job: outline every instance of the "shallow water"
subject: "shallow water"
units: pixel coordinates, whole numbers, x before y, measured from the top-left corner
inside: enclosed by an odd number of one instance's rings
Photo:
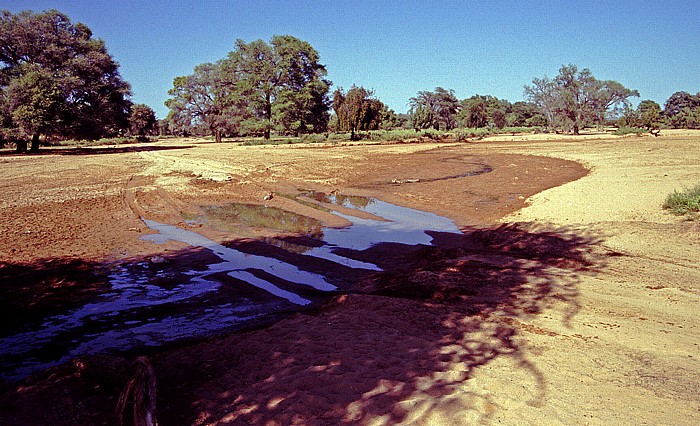
[[[318,295],[338,290],[336,284],[320,273],[312,272],[303,260],[296,265],[276,258],[248,253],[220,244],[192,231],[144,219],[144,224],[159,233],[143,236],[157,244],[172,240],[183,242],[195,249],[204,251],[212,259],[197,270],[190,270],[183,264],[173,265],[165,259],[154,258],[148,261],[119,265],[107,276],[112,289],[79,308],[47,318],[35,329],[0,339],[0,375],[5,379],[14,380],[81,355],[113,352],[200,337],[237,328],[278,312],[290,311],[324,300]],[[432,240],[426,231],[460,233],[452,221],[434,214],[398,206],[371,198],[307,192],[306,196],[319,201],[373,214],[386,220],[372,220],[334,212],[351,222],[350,226],[338,229],[318,227],[313,220],[287,212],[281,213],[264,206],[235,205],[205,208],[205,217],[193,218],[193,222],[204,221],[213,226],[225,226],[228,220],[283,230],[280,226],[294,227],[294,232],[306,232],[317,244],[292,251],[293,244],[277,244],[303,259],[318,258],[357,270],[381,271],[377,265],[338,255],[338,249],[362,251],[380,243],[390,242],[411,245],[430,245]]]

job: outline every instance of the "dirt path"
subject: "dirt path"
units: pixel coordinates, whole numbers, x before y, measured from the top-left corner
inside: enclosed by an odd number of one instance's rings
[[[58,308],[86,300],[103,286],[98,275],[88,280],[93,267],[161,255],[174,259],[192,259],[181,242],[158,246],[137,238],[148,232],[140,217],[188,227],[182,220],[203,206],[238,201],[261,204],[263,195],[275,192],[271,205],[313,216],[331,226],[336,217],[292,201],[287,195],[309,189],[366,195],[448,216],[463,228],[463,235],[434,234],[434,246],[419,248],[379,245],[361,255],[381,263],[385,273],[364,277],[347,293],[320,309],[284,319],[273,326],[151,354],[159,380],[161,424],[696,424],[700,419],[700,331],[695,313],[700,295],[700,227],[664,213],[659,206],[668,192],[700,182],[700,134],[647,138],[596,138],[570,140],[487,140],[469,144],[372,145],[335,147],[245,147],[186,141],[164,142],[151,146],[24,157],[2,156],[3,216],[0,250],[2,265],[4,312],[28,322]],[[125,380],[127,361],[120,357],[88,357],[15,385],[5,385],[0,407],[6,422],[32,424],[112,424],[117,395]],[[240,227],[226,234],[203,226],[197,231],[219,242],[273,235],[271,230]],[[66,300],[65,289],[72,289],[76,299]],[[75,269],[80,262],[80,277],[65,271]]]

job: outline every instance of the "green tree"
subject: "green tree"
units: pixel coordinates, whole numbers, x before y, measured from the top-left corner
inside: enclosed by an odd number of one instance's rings
[[[671,95],[664,105],[664,113],[669,120],[669,123],[675,128],[694,128],[698,126],[698,122],[697,118],[700,114],[700,93],[693,95],[684,91],[679,91]]]
[[[108,53],[103,40],[92,38],[92,31],[82,23],[73,24],[67,16],[55,10],[50,10],[39,14],[24,10],[16,15],[4,10],[0,15],[0,86],[11,123],[4,130],[16,130],[20,137],[31,137],[33,151],[39,150],[39,135],[93,139],[116,134],[128,128],[130,86],[121,77],[118,71],[118,65]],[[18,144],[18,149],[26,148],[26,144]]]
[[[197,128],[203,127],[220,142],[224,133],[235,133],[246,118],[245,99],[238,95],[235,86],[237,82],[233,74],[223,72],[221,63],[205,63],[196,66],[192,75],[176,77],[173,82],[173,88],[168,92],[171,97],[164,103],[170,110],[167,120],[171,129],[176,133],[184,134],[197,133]]]
[[[597,80],[588,69],[579,70],[577,66],[569,64],[561,67],[557,76],[552,80],[546,77],[540,79],[534,78],[532,86],[525,86],[525,95],[528,100],[536,104],[547,118],[550,127],[561,127],[566,126],[572,129],[574,134],[578,135],[581,128],[590,123],[602,123],[610,109],[629,105],[628,98],[632,96],[640,96],[636,90],[631,90],[612,80],[604,81]]]
[[[257,127],[263,134],[268,140],[274,123],[273,112],[282,116],[276,121],[286,131],[324,131],[327,125],[329,104],[328,93],[330,82],[325,79],[326,73],[325,67],[319,63],[319,53],[308,43],[289,35],[273,36],[269,44],[261,40],[246,43],[240,39],[236,41],[236,49],[228,54],[226,69],[237,75],[236,84],[237,92],[246,98],[253,117],[257,119]]]
[[[554,127],[555,125],[558,98],[557,93],[557,87],[555,81],[546,76],[541,79],[535,78],[533,80],[533,84],[524,86],[525,98],[536,106],[545,118],[549,127]]]
[[[650,131],[660,128],[662,118],[660,105],[654,101],[650,100],[642,100],[637,107],[637,121],[636,125],[647,129]]]
[[[555,78],[558,99],[556,111],[569,120],[572,126],[574,135],[580,134],[580,129],[596,115],[597,111],[594,105],[594,92],[597,88],[596,80],[588,69],[584,69],[579,72],[577,66],[573,65],[569,65],[560,67],[559,75]]]
[[[351,132],[351,140],[355,140],[359,139],[357,132],[363,130],[375,130],[380,128],[383,120],[387,113],[387,107],[380,101],[373,97],[373,91],[353,85],[346,94],[340,87],[334,93],[332,105],[338,121],[338,130]]]
[[[453,90],[447,90],[441,87],[437,87],[434,92],[424,91],[419,91],[416,97],[411,98],[409,101],[411,115],[415,115],[414,122],[415,129],[424,128],[433,128],[437,130],[443,129],[448,130],[455,128],[458,125],[456,119],[459,108],[459,101],[455,96]]]
[[[506,118],[506,114],[501,110],[495,110],[492,115],[493,122],[496,128],[501,129],[505,127],[507,123]]]
[[[488,123],[488,115],[485,102],[481,99],[472,99],[463,104],[463,109],[466,113],[466,127],[471,128],[480,128],[485,127]]]
[[[591,99],[595,120],[599,126],[603,124],[606,118],[606,113],[613,113],[613,117],[619,117],[631,104],[629,100],[630,97],[639,97],[639,91],[628,89],[618,82],[613,80],[598,81],[596,88],[594,86],[591,91]]]
[[[691,108],[687,107],[681,110],[675,115],[670,118],[670,124],[675,128],[682,128],[695,129],[700,128],[700,107]]]
[[[21,73],[18,77],[11,80],[7,88],[8,105],[11,112],[12,123],[18,128],[21,136],[27,135],[31,137],[32,151],[38,150],[40,134],[51,134],[56,133],[60,126],[64,101],[63,93],[53,77],[46,69],[28,64],[22,68],[32,68]],[[26,152],[27,143],[25,138],[21,137],[17,143],[17,152]]]
[[[519,101],[512,104],[512,108],[510,113],[508,115],[508,125],[516,127],[528,126],[528,120],[537,115],[538,115],[538,111],[537,106],[530,102]]]
[[[129,118],[131,134],[142,138],[148,135],[152,135],[158,133],[158,121],[152,108],[144,104],[134,104],[131,109]]]
[[[664,108],[664,114],[671,117],[681,112],[685,108],[694,108],[700,106],[700,93],[693,95],[684,91],[679,91],[672,94],[665,103]]]

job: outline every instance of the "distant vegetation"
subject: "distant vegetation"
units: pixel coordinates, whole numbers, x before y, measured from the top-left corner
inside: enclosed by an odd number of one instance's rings
[[[566,130],[571,129],[577,136],[582,127],[593,124],[602,126],[611,114],[615,114],[622,108],[630,108],[629,97],[639,97],[638,91],[626,88],[618,82],[611,80],[601,81],[596,79],[588,69],[579,70],[575,64],[560,67],[559,73],[553,80],[545,76],[541,79],[535,78],[531,86],[525,86],[525,94],[528,100],[534,103],[545,116],[549,127]]]
[[[19,152],[25,151],[30,140],[32,151],[39,150],[41,136],[57,139],[73,138],[90,140],[128,134],[131,127],[140,136],[155,132],[155,116],[151,108],[145,105],[131,106],[130,86],[119,74],[118,65],[108,53],[103,40],[92,38],[92,31],[82,23],[73,24],[67,16],[54,10],[37,14],[27,11],[16,14],[4,11],[0,14],[0,131],[0,146],[7,141],[15,143]],[[133,117],[138,123],[132,122]]]
[[[693,188],[685,190],[680,192],[676,191],[668,195],[663,205],[663,208],[668,210],[677,215],[693,215],[697,218],[697,213],[700,213],[700,183]]]
[[[397,114],[374,96],[373,91],[354,85],[347,90],[332,87],[318,53],[309,43],[289,35],[274,36],[269,42],[237,40],[233,51],[219,61],[197,65],[192,74],[175,78],[166,105],[170,110],[167,118],[159,122],[148,105],[131,103],[130,85],[120,77],[118,65],[109,54],[102,40],[93,38],[91,30],[82,23],[72,23],[67,16],[55,10],[40,13],[26,11],[14,14],[4,10],[0,16],[0,146],[15,144],[18,151],[37,150],[41,144],[55,144],[64,140],[92,140],[111,138],[144,140],[153,135],[198,136],[210,135],[218,142],[224,137],[262,138],[266,141],[323,141],[340,139],[401,140],[448,137],[462,140],[510,130],[569,132],[577,134],[586,126],[619,126],[618,134],[648,132],[657,133],[662,127],[700,128],[700,93],[676,92],[661,106],[652,100],[643,100],[633,109],[630,99],[640,94],[613,80],[597,80],[588,69],[579,70],[576,65],[563,65],[555,78],[536,78],[524,88],[525,101],[511,102],[488,95],[476,95],[459,100],[453,90],[442,87],[421,91],[408,100],[408,114]]]

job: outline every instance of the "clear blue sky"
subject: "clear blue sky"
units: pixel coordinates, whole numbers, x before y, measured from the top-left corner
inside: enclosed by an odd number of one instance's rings
[[[349,0],[341,1],[127,0],[0,0],[0,8],[16,12],[27,9],[38,11],[54,8],[66,13],[74,22],[82,22],[92,29],[95,36],[103,39],[113,57],[119,62],[122,75],[133,87],[133,101],[150,105],[161,119],[168,113],[164,103],[174,77],[191,73],[196,65],[221,59],[231,50],[236,39],[269,41],[272,35],[289,34],[307,41],[318,50],[333,85],[348,88],[354,83],[375,90],[377,97],[398,112],[406,112],[408,99],[421,90],[431,90],[439,86],[453,90],[460,99],[476,94],[491,95],[514,102],[523,99],[523,85],[531,83],[533,77],[556,76],[560,65],[572,63],[591,70],[598,79],[612,79],[640,92],[642,99],[652,99],[662,104],[675,91],[700,92],[700,0],[670,1],[417,1]]]

